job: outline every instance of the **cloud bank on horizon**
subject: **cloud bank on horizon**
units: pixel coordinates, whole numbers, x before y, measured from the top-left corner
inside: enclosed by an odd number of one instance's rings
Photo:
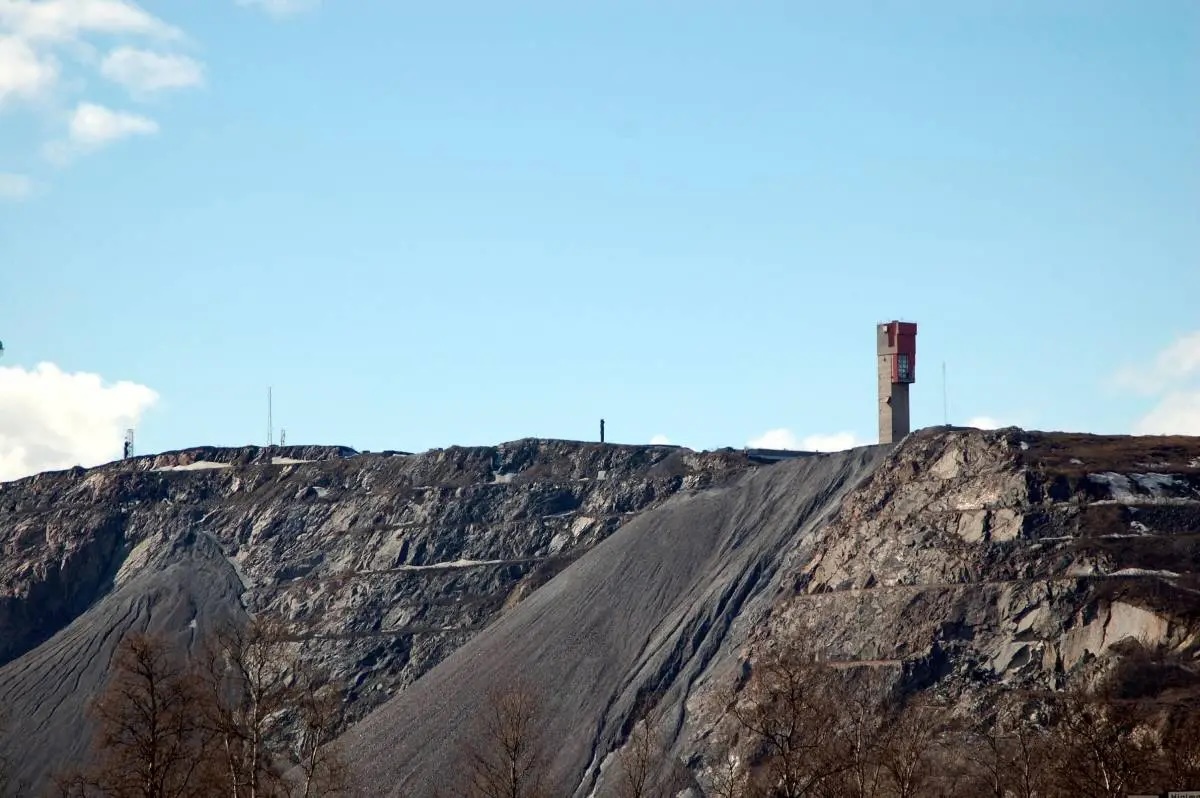
[[[755,448],[801,451],[830,452],[840,451],[874,443],[859,437],[856,433],[848,431],[826,434],[812,434],[801,437],[788,428],[777,428],[770,430],[748,441],[746,445]],[[1012,425],[989,416],[974,416],[966,422],[966,426],[988,430],[997,429]]]
[[[830,434],[814,434],[802,437],[787,428],[778,428],[770,430],[748,441],[747,446],[767,449],[828,452],[844,450],[869,443],[860,439],[852,432],[841,432]]]
[[[88,467],[118,458],[122,452],[125,430],[136,426],[143,413],[157,402],[158,394],[146,386],[127,381],[106,383],[100,375],[83,372],[68,373],[51,363],[42,363],[30,370],[18,367],[0,367],[0,481],[15,479],[41,472],[82,465]]]
[[[1145,435],[1200,435],[1200,329],[1180,336],[1157,353],[1146,364],[1123,368],[1115,376],[1117,386],[1153,400],[1154,406],[1133,424],[1133,433]]]

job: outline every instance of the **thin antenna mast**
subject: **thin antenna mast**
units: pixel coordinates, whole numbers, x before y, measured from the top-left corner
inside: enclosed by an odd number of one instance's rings
[[[946,362],[943,360],[942,367],[943,397],[944,423],[947,426],[949,426],[948,417],[948,399],[946,373]]]
[[[267,411],[267,422],[268,432],[267,445],[270,446],[273,444],[273,439],[272,400],[272,388],[268,386],[267,397],[267,402],[268,406]]]

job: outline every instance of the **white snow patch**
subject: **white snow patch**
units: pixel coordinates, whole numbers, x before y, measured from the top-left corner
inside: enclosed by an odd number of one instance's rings
[[[476,560],[459,558],[461,559],[424,565],[402,565],[397,567],[396,570],[423,570],[445,568],[461,568],[502,564],[504,560]]]
[[[186,465],[165,466],[152,470],[157,471],[188,471],[218,469],[226,469],[232,466],[227,463],[221,463],[217,462],[200,460]]]
[[[493,472],[493,483],[506,484],[511,483],[516,474],[511,473],[503,474],[499,472]]]
[[[1128,533],[1119,533],[1100,535],[1089,539],[1125,539],[1142,537],[1148,534],[1155,534],[1154,531],[1139,522],[1132,522],[1131,526],[1135,531]],[[1070,535],[1064,536],[1049,536],[1036,539],[1035,543],[1065,542],[1078,539],[1076,536]]]
[[[1137,568],[1125,568],[1112,572],[1109,576],[1137,576],[1160,577],[1175,578],[1180,577],[1178,573],[1166,570],[1157,570]]]
[[[1092,481],[1108,487],[1111,499],[1120,502],[1168,502],[1180,499],[1190,492],[1190,487],[1187,481],[1174,474],[1152,473],[1126,475],[1114,472],[1099,472],[1088,476]]]
[[[311,460],[299,459],[280,456],[274,456],[271,461],[273,465],[291,465],[312,462]]]
[[[329,495],[329,489],[324,487],[317,486],[313,486],[313,489],[319,498],[324,499]]]
[[[1157,473],[1150,473],[1146,474],[1136,474],[1132,477],[1141,487],[1151,492],[1156,498],[1171,489],[1187,491],[1189,487],[1188,483],[1176,475]]]
[[[1084,465],[1083,461],[1078,458],[1071,458],[1069,462],[1076,465]]]
[[[1122,474],[1111,472],[1103,472],[1090,475],[1091,480],[1107,486],[1112,499],[1120,501],[1131,501],[1137,498],[1133,492],[1132,483],[1128,477]]]
[[[1028,442],[1024,441],[1020,441],[1020,447],[1022,451],[1026,451],[1030,448]]]

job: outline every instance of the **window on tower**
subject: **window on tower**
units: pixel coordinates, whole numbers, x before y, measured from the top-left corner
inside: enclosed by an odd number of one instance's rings
[[[897,355],[897,378],[901,381],[905,381],[910,379],[910,360],[907,354],[902,353]]]

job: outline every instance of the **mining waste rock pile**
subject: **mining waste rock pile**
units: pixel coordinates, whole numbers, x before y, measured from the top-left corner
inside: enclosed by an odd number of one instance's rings
[[[1002,431],[939,429],[913,434],[894,447],[873,447],[797,460],[746,473],[730,485],[698,495],[677,497],[623,527],[515,610],[459,649],[417,683],[350,730],[344,738],[364,785],[395,784],[390,795],[420,794],[444,786],[449,762],[478,732],[471,718],[487,694],[516,680],[533,685],[544,714],[552,795],[613,795],[613,761],[637,722],[651,710],[664,721],[669,746],[662,765],[684,764],[696,775],[711,761],[708,736],[723,718],[714,694],[739,684],[752,664],[776,647],[802,644],[829,667],[881,674],[901,693],[936,692],[970,716],[998,689],[1055,688],[1113,667],[1131,642],[1169,652],[1200,683],[1200,439],[1111,438]]]
[[[815,532],[836,509],[841,499],[878,465],[884,453],[878,448],[793,460],[746,476],[733,485],[678,498],[633,520],[403,693],[351,730],[343,742],[352,755],[351,768],[362,785],[390,784],[390,795],[424,794],[437,786],[473,733],[471,721],[481,700],[497,685],[528,681],[539,691],[546,738],[557,741],[548,772],[550,795],[590,795],[601,761],[616,746],[646,694],[661,695],[660,701],[683,705],[692,682],[765,611],[781,554]]]
[[[306,661],[346,687],[348,723],[396,694],[631,518],[680,491],[695,492],[720,484],[753,466],[741,454],[727,451],[700,454],[672,447],[603,445],[562,441],[524,440],[493,447],[454,447],[413,455],[401,453],[358,454],[343,447],[204,448],[131,459],[89,470],[73,469],[0,484],[0,705],[9,719],[0,735],[0,753],[19,765],[14,776],[40,788],[56,768],[85,756],[89,740],[88,701],[102,688],[119,640],[128,630],[157,632],[190,649],[219,622],[251,613],[281,619],[298,641]]]
[[[659,718],[667,748],[661,764],[703,778],[728,706],[713,698],[736,690],[756,664],[782,648],[802,646],[827,667],[884,679],[899,693],[934,695],[965,717],[977,715],[998,690],[1054,690],[1114,671],[1133,647],[1165,653],[1178,665],[1169,684],[1140,684],[1179,703],[1200,698],[1200,440],[937,428],[913,433],[897,444],[762,463],[739,452],[525,440],[499,446],[364,455],[336,447],[195,449],[0,484],[0,703],[13,718],[0,749],[39,785],[57,764],[85,754],[87,699],[103,685],[116,643],[127,630],[158,630],[181,648],[194,647],[215,622],[250,613],[283,621],[307,659],[345,686],[348,726],[337,742],[365,795],[454,794],[455,759],[474,742],[480,709],[495,690],[519,683],[537,693],[551,795],[612,795],[614,763],[644,716]]]

